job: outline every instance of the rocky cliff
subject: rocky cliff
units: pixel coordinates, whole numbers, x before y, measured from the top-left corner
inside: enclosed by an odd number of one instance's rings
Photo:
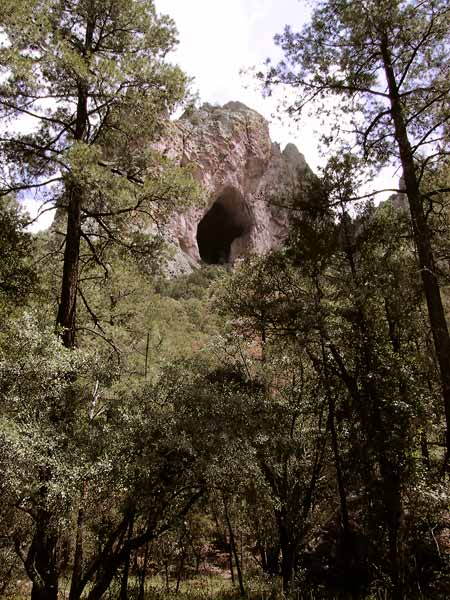
[[[196,178],[205,189],[207,201],[204,207],[194,207],[174,216],[168,228],[168,237],[176,249],[174,261],[171,266],[172,272],[177,273],[190,270],[202,261],[212,264],[219,263],[233,263],[238,257],[251,253],[262,254],[280,245],[287,235],[290,213],[273,202],[274,195],[295,187],[312,174],[302,154],[291,143],[281,152],[279,145],[271,142],[267,122],[261,115],[239,102],[231,102],[220,108],[206,104],[184,116],[173,124],[171,134],[161,142],[159,149],[167,156],[183,165],[190,165]]]

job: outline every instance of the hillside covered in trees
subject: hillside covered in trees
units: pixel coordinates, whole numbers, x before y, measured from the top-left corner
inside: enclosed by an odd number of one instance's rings
[[[193,207],[204,215],[211,204],[194,163],[159,152],[177,110],[196,114],[189,78],[167,58],[178,40],[175,22],[157,12],[153,0],[1,0],[0,17],[0,597],[20,600],[181,599],[450,599],[450,288],[450,52],[448,0],[322,0],[315,2],[309,22],[297,32],[288,25],[275,38],[284,60],[267,64],[256,76],[266,94],[283,89],[292,115],[335,113],[335,127],[322,136],[327,165],[319,175],[299,173],[290,186],[266,188],[267,214],[288,213],[285,242],[262,254],[251,253],[228,265],[231,243],[250,228],[244,197],[226,188],[208,219],[202,218],[200,263],[183,275],[168,275],[173,253],[164,233],[172,218]],[[366,181],[385,165],[395,166],[401,183],[385,203],[367,192]],[[32,234],[23,202],[34,199],[57,216],[49,230]],[[229,220],[229,209],[239,201],[239,220]],[[216,238],[226,231],[226,261]]]

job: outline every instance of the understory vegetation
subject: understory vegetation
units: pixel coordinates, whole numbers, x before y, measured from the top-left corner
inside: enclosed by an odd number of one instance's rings
[[[353,148],[341,144],[321,174],[288,190],[271,190],[268,200],[290,208],[290,232],[283,246],[263,256],[246,256],[233,266],[200,265],[189,274],[167,277],[172,252],[161,234],[174,212],[206,202],[189,166],[180,167],[157,153],[157,143],[171,126],[168,115],[191,102],[186,75],[164,59],[176,42],[176,29],[169,17],[158,15],[151,0],[6,0],[0,8],[0,493],[0,598],[43,600],[117,598],[121,600],[186,599],[445,599],[450,597],[450,340],[448,331],[450,226],[448,2],[443,0],[370,1],[328,0],[317,3],[311,22],[298,34],[288,28],[278,39],[286,60],[259,76],[269,88],[284,83],[299,93],[290,113],[299,114],[310,101],[338,96],[355,135]],[[378,205],[363,186],[367,171],[395,163],[404,177],[395,197]],[[57,213],[52,227],[33,235],[19,203],[32,192]],[[24,117],[33,121],[27,134],[14,125]],[[337,144],[338,130],[326,142]]]

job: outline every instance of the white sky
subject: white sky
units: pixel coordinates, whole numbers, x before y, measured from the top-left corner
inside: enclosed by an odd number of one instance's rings
[[[275,34],[282,32],[287,23],[294,31],[299,30],[308,19],[314,0],[154,0],[159,13],[169,14],[175,21],[179,34],[179,44],[176,51],[169,57],[172,62],[176,62],[190,76],[194,78],[193,89],[198,91],[201,102],[217,103],[222,105],[231,100],[241,101],[262,114],[269,122],[272,141],[279,142],[282,147],[291,142],[297,145],[314,171],[325,165],[326,159],[319,154],[319,136],[324,130],[319,118],[304,117],[296,124],[278,107],[283,97],[294,92],[280,89],[275,97],[264,98],[256,82],[250,75],[244,76],[240,71],[254,67],[259,68],[269,56],[275,64],[283,56],[273,40]],[[385,169],[365,191],[397,187],[398,175],[394,174],[393,169]],[[377,201],[388,197],[390,193],[377,195]]]
[[[282,32],[287,22],[295,29],[299,29],[309,16],[304,2],[294,0],[155,0],[158,11],[170,15],[175,21],[179,34],[180,44],[170,60],[177,63],[189,76],[194,77],[193,89],[199,92],[200,100],[204,102],[223,104],[232,100],[240,101],[259,112],[269,120],[272,140],[280,143],[283,147],[289,142],[295,143],[313,169],[323,162],[318,157],[318,135],[314,130],[318,124],[309,121],[298,126],[279,111],[277,98],[263,98],[256,82],[250,75],[239,74],[241,70],[261,66],[267,57],[274,59],[281,58],[280,52],[273,42],[274,34]]]

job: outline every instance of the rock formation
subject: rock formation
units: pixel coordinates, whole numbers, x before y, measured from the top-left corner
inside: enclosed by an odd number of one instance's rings
[[[171,134],[160,143],[159,151],[182,165],[191,165],[195,177],[205,189],[207,204],[203,207],[192,207],[174,216],[168,228],[168,237],[177,250],[170,269],[173,273],[188,272],[202,261],[208,263],[232,263],[241,256],[251,253],[262,254],[280,245],[287,235],[290,212],[271,201],[283,190],[291,189],[313,174],[295,145],[290,144],[281,152],[279,145],[271,142],[267,122],[261,115],[238,102],[231,102],[220,108],[206,104],[173,123]]]

